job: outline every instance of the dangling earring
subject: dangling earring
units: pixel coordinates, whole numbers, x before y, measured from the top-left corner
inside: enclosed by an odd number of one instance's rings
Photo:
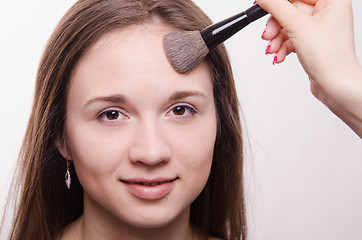
[[[71,161],[67,159],[66,160],[67,168],[65,176],[65,182],[68,189],[70,189],[71,181],[71,177],[69,169],[70,163]]]

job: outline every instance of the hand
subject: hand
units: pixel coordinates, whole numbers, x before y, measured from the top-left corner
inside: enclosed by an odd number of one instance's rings
[[[354,41],[352,5],[351,0],[292,0],[289,2],[285,0],[255,0],[258,4],[272,15],[268,21],[264,32],[262,38],[269,41],[266,54],[275,54],[274,63],[280,63],[284,61],[287,55],[293,52],[297,54],[299,60],[311,81],[311,90],[314,96],[326,105],[333,112],[349,125],[361,138],[362,136],[362,70],[356,58]]]

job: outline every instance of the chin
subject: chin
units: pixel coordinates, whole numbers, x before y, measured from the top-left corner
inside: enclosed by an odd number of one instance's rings
[[[155,229],[164,227],[170,224],[176,219],[168,217],[161,218],[163,217],[159,216],[149,216],[151,217],[143,216],[139,216],[133,219],[128,219],[127,223],[137,228],[148,229]]]
[[[132,216],[133,217],[127,219],[126,222],[131,225],[138,228],[149,229],[155,229],[164,227],[178,221],[189,221],[189,210],[190,208],[183,209],[185,210],[179,212],[170,210],[166,211],[166,209],[162,210],[151,211],[147,211],[146,208],[144,211],[140,211],[128,216]]]

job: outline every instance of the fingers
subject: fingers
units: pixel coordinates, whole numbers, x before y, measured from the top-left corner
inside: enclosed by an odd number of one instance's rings
[[[281,27],[279,23],[272,17],[270,17],[267,22],[266,27],[262,35],[262,39],[266,40],[270,40],[274,38],[280,33]]]
[[[298,0],[301,1],[307,4],[311,5],[315,5],[318,1],[319,0]]]
[[[278,49],[279,50],[274,50],[272,47],[272,45],[268,45],[267,49],[266,54],[270,54],[275,53],[275,55],[273,59],[273,65],[276,64],[282,63],[285,59],[290,53],[294,52],[294,49],[292,44],[290,40],[287,40],[282,43]]]
[[[283,42],[279,50],[276,54],[273,61],[273,64],[278,63],[280,63],[284,61],[287,55],[288,55],[294,51],[293,45],[292,44],[290,40],[286,40],[288,41]]]
[[[298,24],[298,23],[302,18],[303,17],[301,12],[292,5],[289,1],[285,0],[256,0],[256,1],[260,6],[261,7],[272,15],[283,27],[285,29],[288,31],[292,30],[295,26],[293,25]],[[298,19],[298,21],[294,20],[292,19]]]
[[[288,38],[285,32],[286,31],[281,30],[277,36],[269,41],[267,48],[265,52],[265,54],[271,54],[275,53],[279,51],[284,41],[286,41]]]
[[[266,6],[265,10],[270,12],[273,15],[269,19],[266,27],[262,35],[262,39],[269,40],[265,53],[266,54],[271,54],[275,53],[276,55],[272,64],[284,62],[286,56],[295,51],[293,44],[293,42],[288,39],[296,38],[301,29],[306,29],[305,24],[311,21],[310,17],[314,11],[314,4],[319,0],[292,0],[290,3],[286,0],[256,0],[262,8]]]
[[[284,61],[287,55],[288,55],[292,52],[294,52],[294,49],[292,44],[288,37],[286,32],[282,29],[279,23],[272,17],[267,21],[267,26],[264,31],[262,37],[265,40],[269,40],[269,42],[265,51],[265,54],[275,54],[275,57],[273,59],[273,64],[278,63],[280,63]]]

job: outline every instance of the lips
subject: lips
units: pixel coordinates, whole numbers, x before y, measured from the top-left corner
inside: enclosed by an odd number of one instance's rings
[[[165,178],[151,179],[153,180],[147,179],[133,179],[121,180],[121,181],[126,187],[129,192],[133,195],[141,199],[154,200],[160,199],[167,195],[173,188],[175,183],[178,178],[174,178]]]
[[[172,181],[158,182],[149,182],[151,183],[143,182],[127,182],[125,183],[140,185],[147,186],[151,187],[163,184],[169,182],[173,181],[171,180]]]

